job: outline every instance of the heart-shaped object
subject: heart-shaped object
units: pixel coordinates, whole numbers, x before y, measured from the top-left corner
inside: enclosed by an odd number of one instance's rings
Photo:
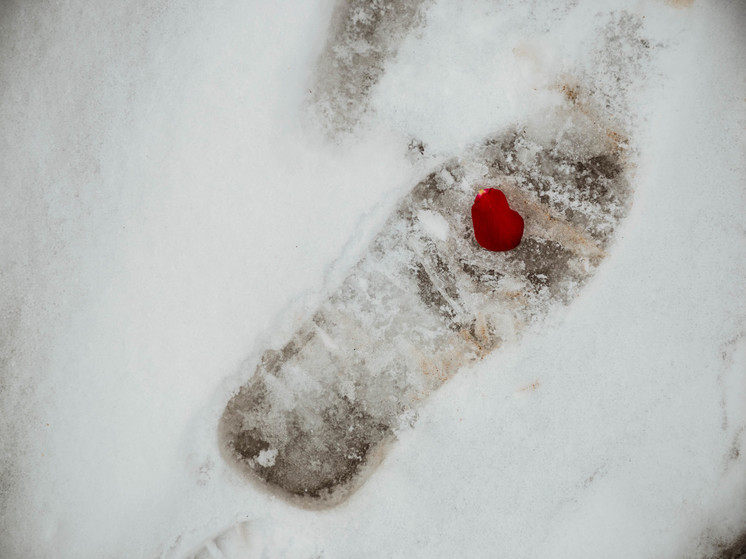
[[[523,235],[524,227],[524,221],[520,214],[510,208],[506,197],[502,191],[493,188],[479,190],[472,207],[472,218],[475,237],[480,246],[491,251],[505,251],[513,249],[519,245]]]

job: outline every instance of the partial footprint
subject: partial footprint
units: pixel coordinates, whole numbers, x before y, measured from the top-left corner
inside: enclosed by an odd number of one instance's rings
[[[337,2],[331,21],[328,40],[319,61],[312,89],[313,105],[320,114],[321,120],[332,133],[352,130],[367,110],[371,91],[384,72],[385,64],[395,56],[401,42],[415,28],[423,22],[423,9],[428,0],[346,0]]]

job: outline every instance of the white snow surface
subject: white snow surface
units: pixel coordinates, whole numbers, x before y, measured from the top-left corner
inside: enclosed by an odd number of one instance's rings
[[[322,134],[307,109],[305,95],[327,32],[332,2],[201,3],[69,0],[62,2],[7,2],[0,9],[0,97],[1,367],[0,557],[7,558],[177,557],[238,520],[249,520],[257,557],[354,557],[699,558],[746,528],[746,69],[746,8],[742,2],[583,0],[549,3],[440,0],[429,9],[423,26],[407,38],[374,91],[366,123],[333,141]],[[572,68],[585,67],[595,33],[621,9],[645,19],[641,32],[651,43],[651,62],[628,95],[634,142],[639,153],[633,209],[595,277],[569,307],[532,326],[523,338],[453,378],[424,405],[413,427],[404,431],[374,475],[347,503],[328,511],[300,510],[263,492],[227,468],[217,450],[216,425],[245,357],[283,342],[363,252],[397,201],[438,160],[557,101],[556,81]],[[425,158],[413,164],[406,147],[414,136],[428,147]]]

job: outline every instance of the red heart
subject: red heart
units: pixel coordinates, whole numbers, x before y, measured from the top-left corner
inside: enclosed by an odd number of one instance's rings
[[[513,249],[519,245],[524,231],[524,220],[517,212],[511,209],[503,192],[493,188],[479,190],[471,210],[475,237],[479,245],[491,251],[505,251]]]

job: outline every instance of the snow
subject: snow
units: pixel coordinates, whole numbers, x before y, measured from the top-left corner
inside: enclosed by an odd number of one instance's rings
[[[331,139],[317,126],[305,96],[325,40],[332,3],[281,1],[260,5],[124,2],[115,7],[73,0],[56,5],[9,3],[0,9],[1,226],[2,378],[0,557],[177,557],[238,520],[249,520],[253,556],[286,557],[706,557],[746,528],[745,150],[743,4],[737,3],[591,2],[434,2],[423,25],[407,36],[371,94],[370,110],[362,126]],[[532,325],[519,343],[503,347],[472,368],[463,370],[430,397],[412,427],[402,428],[380,467],[347,503],[327,511],[300,510],[248,484],[226,466],[217,449],[216,424],[247,357],[284,342],[362,254],[397,202],[432,164],[499,129],[522,121],[560,102],[559,83],[573,73],[613,79],[606,69],[625,62],[623,51],[599,64],[598,44],[619,9],[639,17],[652,49],[625,97],[638,155],[634,204],[596,276],[570,306]],[[441,216],[419,216],[437,237],[449,235]],[[407,147],[415,137],[426,151],[413,162]],[[276,451],[268,450],[257,459],[271,463]]]
[[[429,210],[421,210],[416,216],[428,234],[440,240],[444,241],[448,238],[449,230],[448,224],[442,215]]]

